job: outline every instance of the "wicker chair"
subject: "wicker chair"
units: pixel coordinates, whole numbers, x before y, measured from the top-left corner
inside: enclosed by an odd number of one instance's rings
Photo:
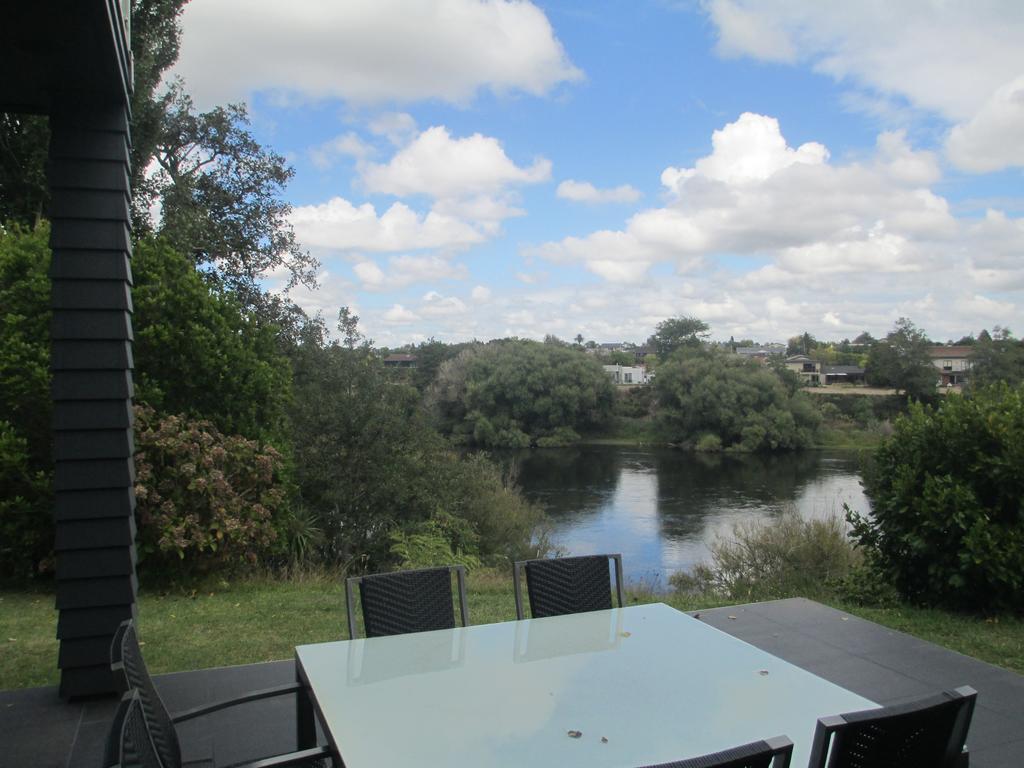
[[[116,711],[106,743],[103,764],[104,768],[162,768],[151,739],[143,713],[138,692],[133,690],[125,693]]]
[[[613,560],[615,568],[616,593],[619,607],[623,605],[622,586],[623,582],[621,554],[605,554],[601,555],[519,561],[513,564],[513,574],[517,619],[525,618],[521,587],[521,573],[525,570],[531,615],[536,618],[608,609],[612,608],[611,587],[608,561]]]
[[[358,583],[366,636],[373,637],[454,628],[455,622],[451,583],[451,573],[456,573],[462,625],[467,626],[469,622],[465,583],[465,566],[440,567],[352,577],[346,580],[346,601],[349,635],[352,640],[356,637],[356,623],[354,589]]]
[[[170,715],[156,690],[142,656],[133,622],[131,619],[122,622],[114,636],[111,647],[111,669],[123,689],[137,695],[159,763],[157,768],[180,768],[183,764],[180,744],[176,728],[177,724],[237,705],[288,694],[305,695],[301,683],[292,683],[251,692],[242,696],[205,705]],[[251,764],[255,768],[271,768],[275,766],[301,765],[316,768],[328,764],[329,752],[326,747],[317,747],[257,761]]]
[[[906,704],[821,718],[816,727],[809,768],[895,768],[905,766],[927,766],[931,768],[953,768],[966,765],[964,746],[974,707],[977,692],[968,685]]]
[[[794,744],[784,735],[774,738],[756,742],[714,753],[679,761],[650,766],[644,768],[789,768]]]

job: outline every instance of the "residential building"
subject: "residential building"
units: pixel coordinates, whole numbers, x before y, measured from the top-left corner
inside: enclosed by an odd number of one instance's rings
[[[631,386],[644,385],[650,383],[654,376],[654,372],[648,373],[644,366],[605,365],[603,367],[605,372],[611,379],[614,384]]]
[[[417,356],[409,354],[391,354],[383,359],[383,365],[388,368],[416,368]]]
[[[821,373],[821,364],[817,361],[813,360],[805,355],[795,355],[785,359],[785,364],[788,369],[798,374],[803,385],[808,386],[817,386],[821,383],[820,379]]]
[[[970,346],[960,346],[948,345],[931,347],[928,351],[929,357],[939,373],[939,384],[944,387],[960,386],[966,383],[971,365],[970,357],[974,348]]]
[[[865,380],[865,369],[857,366],[843,365],[822,365],[821,374],[824,378],[825,385],[840,384],[863,384]]]

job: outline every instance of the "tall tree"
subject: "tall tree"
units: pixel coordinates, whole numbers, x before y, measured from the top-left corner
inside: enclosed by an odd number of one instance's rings
[[[690,316],[682,316],[675,318],[669,318],[659,323],[656,327],[655,333],[648,339],[647,346],[652,348],[661,360],[665,359],[677,350],[687,347],[694,348],[700,347],[707,339],[709,335],[709,325],[698,318]]]
[[[873,345],[869,354],[866,369],[866,377],[871,384],[890,387],[914,399],[927,399],[935,395],[936,373],[928,352],[931,344],[925,333],[906,318],[900,318],[884,340]]]
[[[268,271],[285,267],[291,274],[291,284],[315,285],[316,261],[299,247],[288,219],[291,208],[280,196],[294,172],[281,156],[260,145],[247,129],[249,121],[244,105],[234,104],[198,113],[180,81],[173,83],[163,98],[165,109],[164,120],[156,142],[155,157],[160,169],[150,180],[150,194],[158,196],[162,204],[159,232],[175,247],[192,255],[197,265],[208,265],[227,283],[251,298],[261,292],[256,281]]]

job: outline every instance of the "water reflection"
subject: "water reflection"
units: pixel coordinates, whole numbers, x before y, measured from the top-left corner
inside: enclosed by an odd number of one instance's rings
[[[544,506],[554,522],[554,542],[571,554],[622,552],[628,578],[663,584],[668,574],[709,558],[708,545],[718,536],[728,534],[736,522],[774,517],[791,508],[808,518],[841,513],[844,502],[864,511],[868,506],[860,485],[857,455],[849,452],[819,451],[765,456],[695,454],[664,449],[601,447],[539,450],[516,454],[519,483],[527,497]]]

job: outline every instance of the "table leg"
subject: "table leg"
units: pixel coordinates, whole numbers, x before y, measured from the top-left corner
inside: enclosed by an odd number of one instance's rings
[[[316,727],[312,703],[307,685],[299,670],[298,664],[296,664],[296,681],[304,685],[302,689],[296,692],[296,712],[297,748],[301,750],[317,746]]]

